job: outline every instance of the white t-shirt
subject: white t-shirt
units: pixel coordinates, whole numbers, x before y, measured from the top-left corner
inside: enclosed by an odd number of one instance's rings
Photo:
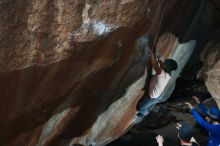
[[[158,76],[157,74],[153,75],[153,76],[150,82],[149,93],[150,98],[158,98],[163,92],[166,86],[171,78],[171,76],[163,70],[161,70],[161,72]]]

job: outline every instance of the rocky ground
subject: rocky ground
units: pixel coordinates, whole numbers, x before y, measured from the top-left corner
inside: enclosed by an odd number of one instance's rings
[[[171,146],[171,145],[175,146],[179,145],[179,141],[177,135],[176,122],[183,123],[188,123],[194,125],[195,129],[195,131],[194,136],[201,146],[205,146],[207,141],[207,134],[195,121],[193,117],[190,112],[189,112],[185,106],[182,106],[182,103],[167,102],[164,106],[164,104],[159,105],[153,109],[153,111],[147,116],[142,120],[142,122],[132,127],[131,130],[119,139],[109,144],[108,146],[125,146],[123,145],[130,146],[152,146],[157,145],[155,137],[159,134],[163,136],[165,140],[165,146]]]
[[[208,97],[210,96],[205,88],[201,82],[197,81],[193,82],[189,82],[183,79],[179,79],[178,82],[182,84],[178,84],[172,96],[166,103],[162,103],[158,105],[152,110],[150,114],[145,117],[140,123],[133,126],[130,131],[123,136],[119,139],[109,144],[108,146],[157,146],[155,137],[159,134],[163,136],[165,140],[165,146],[174,146],[180,145],[177,135],[176,123],[188,123],[193,125],[195,129],[194,136],[201,146],[205,146],[207,142],[207,132],[200,127],[196,122],[188,109],[184,104],[184,102],[189,101],[196,106],[196,105],[190,95],[196,95],[201,97],[201,98],[208,107],[215,104],[213,99]]]

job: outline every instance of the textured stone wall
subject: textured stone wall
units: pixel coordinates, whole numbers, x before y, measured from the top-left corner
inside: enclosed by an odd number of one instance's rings
[[[205,49],[201,57],[203,61],[204,65],[203,70],[202,68],[203,76],[204,80],[208,90],[209,90],[212,96],[216,102],[219,108],[220,108],[220,71],[220,48],[219,39],[218,41],[214,41],[209,43],[206,47],[206,51]]]
[[[122,135],[132,124],[135,119],[136,104],[143,93],[142,89],[147,75],[144,71],[147,59],[144,49],[145,46],[156,47],[161,56],[165,58],[172,57],[176,50],[183,48],[192,50],[194,46],[187,42],[195,41],[194,35],[198,28],[206,0],[187,0],[183,1],[175,0],[63,0],[0,0],[0,6],[0,82],[0,117],[0,141],[1,145],[15,146],[24,145],[34,146],[61,145],[68,145],[79,143],[86,145],[103,145]],[[184,52],[181,56],[185,63]]]
[[[200,56],[201,60],[203,63],[203,67],[201,71],[202,76],[209,91],[212,96],[215,100],[219,108],[220,108],[220,70],[219,72],[220,66],[220,37],[219,39],[220,33],[220,8],[219,1],[215,0],[214,0],[212,1],[211,1],[206,5],[203,17],[203,32],[205,33],[201,34],[201,36],[205,36],[205,38],[209,38],[202,41],[204,43],[205,41],[204,49],[201,54]]]

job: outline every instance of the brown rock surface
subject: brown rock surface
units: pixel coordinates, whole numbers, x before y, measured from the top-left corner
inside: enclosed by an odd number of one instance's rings
[[[205,46],[203,51],[200,56],[201,59],[204,65],[201,71],[201,75],[202,74],[205,81],[207,88],[216,102],[219,108],[220,108],[220,71],[219,73],[220,65],[220,41],[219,37],[220,33],[220,18],[219,1],[215,0],[212,0],[211,2],[207,4],[206,8],[206,12],[204,16],[206,19],[203,18],[203,24],[206,28],[206,29],[210,31],[204,35],[208,36],[212,36],[210,41]]]
[[[200,13],[205,2],[188,0],[183,1],[173,0],[113,0],[109,1],[85,0],[44,0],[40,1],[34,0],[0,0],[0,6],[0,82],[0,117],[0,145],[14,146],[35,145],[41,146],[52,145],[67,145],[77,143],[102,145],[122,135],[131,125],[134,119],[136,103],[143,93],[141,89],[143,88],[146,76],[144,69],[146,61],[143,51],[145,45],[157,46],[159,52],[165,59],[182,50],[192,50],[194,46],[189,43],[192,35],[196,30]],[[178,58],[184,62],[179,66],[183,67],[188,58],[183,57],[188,55],[183,52]]]
[[[205,82],[208,89],[214,99],[218,105],[219,108],[220,106],[220,45],[219,41],[216,41],[209,43],[203,53],[202,59],[204,64],[203,70]]]

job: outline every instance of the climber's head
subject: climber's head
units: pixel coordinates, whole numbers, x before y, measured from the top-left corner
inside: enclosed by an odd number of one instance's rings
[[[163,64],[163,68],[166,72],[171,73],[171,71],[173,71],[177,69],[177,65],[178,66],[176,61],[172,59],[166,59]]]

